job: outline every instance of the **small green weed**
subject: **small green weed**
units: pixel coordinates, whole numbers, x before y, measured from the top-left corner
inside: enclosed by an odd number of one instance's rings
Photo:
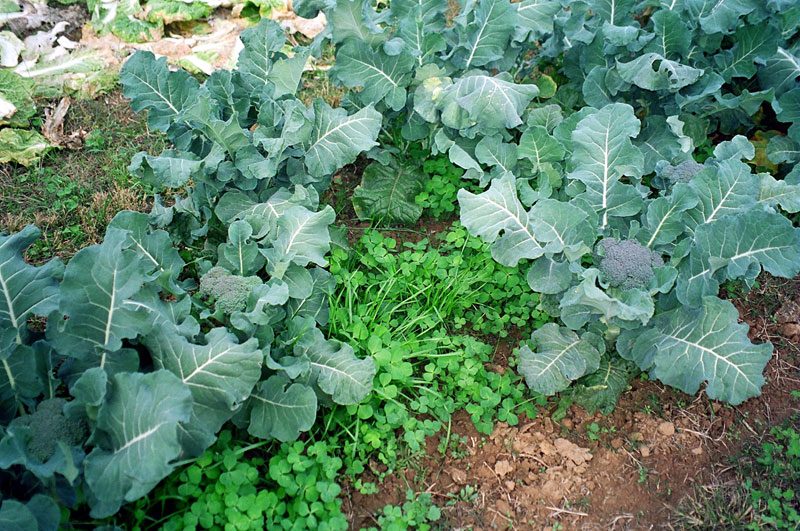
[[[384,531],[399,531],[409,529],[424,531],[430,530],[441,519],[441,510],[432,501],[432,495],[428,493],[415,494],[410,488],[406,493],[406,501],[402,507],[386,505],[378,519],[379,528],[369,528],[369,531],[380,529]]]
[[[331,448],[324,442],[309,444],[301,442],[270,446],[276,452],[271,457],[261,449],[267,442],[261,442],[250,445],[234,439],[231,431],[222,431],[216,444],[191,464],[169,476],[150,496],[143,498],[128,506],[111,522],[131,530],[160,528],[168,531],[204,529],[246,530],[279,529],[289,523],[292,529],[317,529],[344,530],[348,528],[345,516],[341,511],[340,488],[335,479],[342,466],[341,459],[331,455]]]
[[[422,165],[422,169],[427,177],[424,184],[424,189],[415,197],[415,202],[424,209],[427,214],[436,219],[447,219],[455,214],[457,203],[457,192],[461,187],[473,192],[481,191],[478,187],[462,178],[464,171],[453,164],[447,156],[440,155],[435,157],[429,157]],[[427,156],[421,152],[418,156]]]

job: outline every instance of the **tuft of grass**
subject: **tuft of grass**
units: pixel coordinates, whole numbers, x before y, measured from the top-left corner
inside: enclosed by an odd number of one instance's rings
[[[116,91],[99,99],[74,102],[63,126],[67,133],[80,131],[84,138],[84,147],[74,151],[63,149],[50,151],[35,165],[27,168],[16,164],[0,164],[0,231],[16,232],[28,224],[36,224],[44,234],[28,252],[28,258],[34,262],[41,262],[55,256],[67,260],[81,248],[101,241],[108,222],[122,209],[149,210],[153,190],[128,172],[128,166],[134,154],[143,150],[155,155],[166,147],[165,136],[148,131],[145,115],[134,114],[120,92]]]

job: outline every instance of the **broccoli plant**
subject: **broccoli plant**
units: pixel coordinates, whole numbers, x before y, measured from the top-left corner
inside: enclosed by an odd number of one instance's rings
[[[653,277],[653,268],[664,266],[663,259],[657,253],[635,240],[619,240],[615,238],[609,237],[602,240],[596,245],[601,257],[598,267],[610,286],[625,290],[641,288],[646,288]]]

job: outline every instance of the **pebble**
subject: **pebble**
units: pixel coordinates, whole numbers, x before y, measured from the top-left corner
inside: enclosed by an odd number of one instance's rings
[[[513,481],[505,481],[504,483],[506,488],[509,492],[513,492],[516,486],[516,483]]]
[[[639,448],[639,451],[641,455],[641,456],[647,458],[650,454],[650,449],[648,446],[644,445]]]
[[[674,435],[675,431],[675,425],[671,422],[663,422],[658,425],[658,430],[662,435],[666,436],[670,436]]]
[[[568,431],[572,430],[574,426],[573,422],[569,419],[564,418],[561,422],[562,427]]]
[[[789,323],[781,325],[780,330],[781,335],[788,337],[792,337],[800,335],[800,324],[794,323]]]
[[[702,446],[699,446],[691,450],[691,453],[695,455],[701,455],[703,452],[703,450]]]

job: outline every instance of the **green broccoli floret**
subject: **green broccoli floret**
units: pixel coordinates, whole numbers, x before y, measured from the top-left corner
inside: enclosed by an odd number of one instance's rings
[[[657,168],[658,175],[673,184],[690,182],[696,174],[700,172],[705,166],[692,160],[687,160],[678,164],[677,166],[667,165]]]
[[[30,455],[43,463],[52,458],[59,440],[68,446],[82,445],[88,435],[88,427],[84,419],[74,419],[65,416],[63,411],[66,400],[59,398],[53,398],[41,402],[34,413],[28,416],[19,418],[19,422],[28,426],[28,431],[30,438],[27,444],[27,449]]]
[[[200,278],[199,292],[201,296],[214,298],[215,308],[227,314],[245,309],[248,296],[253,288],[264,283],[258,276],[251,276],[245,277],[231,274],[223,268],[217,266],[212,268]]]
[[[664,265],[661,257],[647,247],[634,240],[618,240],[614,238],[605,238],[597,244],[601,257],[599,268],[610,285],[625,290],[646,287],[653,276],[653,268]]]

